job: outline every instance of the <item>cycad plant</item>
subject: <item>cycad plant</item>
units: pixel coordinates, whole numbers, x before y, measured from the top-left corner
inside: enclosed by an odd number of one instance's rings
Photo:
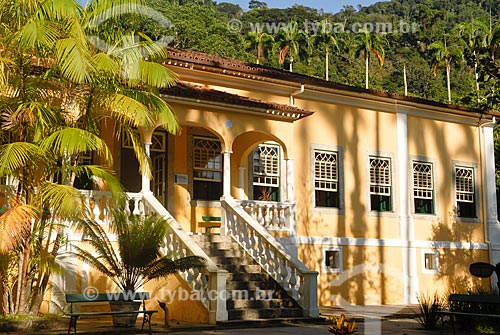
[[[162,278],[174,273],[197,267],[203,267],[206,261],[202,258],[197,256],[190,256],[173,259],[176,255],[162,255],[160,250],[169,229],[169,224],[164,218],[154,215],[147,216],[130,214],[123,210],[117,209],[112,211],[112,220],[109,229],[109,233],[116,234],[117,240],[115,247],[100,223],[90,220],[80,222],[79,227],[86,237],[87,242],[91,248],[75,247],[75,255],[108,277],[124,292],[135,291],[150,280]]]

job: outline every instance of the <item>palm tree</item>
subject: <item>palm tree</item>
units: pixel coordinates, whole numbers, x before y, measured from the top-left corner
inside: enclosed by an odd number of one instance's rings
[[[196,267],[203,267],[205,263],[204,259],[197,256],[191,256],[173,259],[176,255],[161,255],[161,248],[169,228],[168,222],[163,218],[156,216],[141,216],[127,213],[124,209],[116,209],[112,211],[113,219],[108,232],[116,235],[118,240],[116,246],[109,240],[108,235],[99,223],[89,220],[80,222],[79,229],[85,234],[87,243],[92,249],[82,248],[75,245],[75,255],[109,278],[124,292],[132,291],[134,292],[149,281],[155,279],[162,278],[179,271],[184,271]]]
[[[370,55],[373,53],[377,58],[381,67],[384,63],[385,52],[385,48],[388,44],[387,39],[383,36],[379,34],[373,34],[365,29],[361,29],[358,33],[353,42],[355,55],[358,57],[361,55],[363,55],[365,62],[365,88],[368,89],[369,87],[369,67]]]
[[[297,22],[291,21],[285,26],[281,27],[281,28],[275,39],[279,50],[279,63],[283,64],[288,54],[289,60],[289,71],[293,73],[293,64],[296,59],[299,58],[301,38],[302,38],[300,30]]]
[[[469,54],[468,56],[473,64],[475,77],[475,86],[477,97],[478,103],[480,100],[479,71],[479,58],[481,50],[488,46],[489,32],[489,27],[485,22],[477,20],[473,20],[469,22],[462,23],[457,26],[459,35],[465,43]]]
[[[90,24],[94,18],[104,19],[118,15],[120,11],[140,9],[138,1],[123,0],[117,8],[111,0],[94,0],[84,9],[74,0],[20,0],[0,2],[0,103],[3,113],[1,128],[2,135],[10,135],[11,139],[0,146],[0,177],[8,177],[16,181],[15,195],[10,201],[10,209],[0,216],[0,232],[11,239],[2,239],[0,246],[4,252],[10,252],[12,261],[18,262],[16,280],[4,309],[10,314],[37,313],[49,281],[58,251],[63,241],[63,227],[58,223],[84,217],[88,214],[80,192],[72,184],[76,177],[88,177],[118,194],[122,189],[110,170],[113,164],[110,151],[100,136],[99,125],[107,119],[112,119],[119,137],[122,127],[133,139],[143,174],[149,171],[144,151],[132,128],[151,129],[158,124],[174,133],[178,126],[172,111],[157,93],[162,88],[173,84],[175,77],[163,65],[153,62],[166,56],[163,48],[144,37],[136,38],[129,33],[104,31]],[[100,157],[101,165],[78,165],[79,157],[86,153],[92,153]],[[99,49],[87,41],[86,36],[96,36],[108,47]]]
[[[325,57],[325,80],[329,81],[329,72],[330,54],[333,49],[334,54],[335,53],[340,51],[339,42],[338,38],[332,33],[329,24],[328,19],[325,19],[317,24],[319,25],[318,33],[316,36],[316,43],[318,47],[324,51]]]
[[[448,96],[448,102],[451,102],[451,84],[450,80],[451,76],[451,67],[453,63],[462,58],[462,53],[456,49],[452,49],[448,48],[445,38],[444,42],[440,41],[435,41],[429,45],[429,50],[432,55],[432,62],[433,66],[432,69],[434,76],[437,76],[437,72],[440,66],[444,66],[446,71],[447,88]]]
[[[246,38],[248,42],[249,46],[257,52],[256,60],[256,64],[260,64],[260,60],[264,54],[268,54],[267,53],[268,48],[272,48],[272,44],[275,42],[273,36],[266,33],[258,29],[254,31],[250,31],[247,35]]]

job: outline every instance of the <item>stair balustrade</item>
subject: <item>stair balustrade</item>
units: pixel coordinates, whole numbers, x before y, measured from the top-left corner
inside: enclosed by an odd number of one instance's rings
[[[270,231],[290,231],[294,224],[293,220],[293,216],[295,205],[295,203],[287,202],[273,202],[267,201],[245,200],[235,200],[242,208],[260,224]]]
[[[166,238],[165,246],[162,251],[164,254],[171,255],[173,259],[193,255],[203,257],[206,261],[206,266],[201,269],[191,269],[181,273],[186,282],[191,286],[191,288],[206,306],[209,311],[209,323],[214,324],[218,321],[224,321],[228,320],[228,315],[226,305],[226,289],[227,271],[218,268],[217,266],[210,258],[186,232],[182,227],[161,204],[152,194],[144,194],[144,201],[145,209],[156,213],[161,216],[169,222],[170,229]]]
[[[173,259],[193,255],[203,257],[206,261],[206,266],[201,269],[192,269],[179,273],[193,291],[192,297],[200,298],[201,302],[206,306],[209,312],[209,323],[214,324],[218,321],[226,321],[228,318],[225,296],[227,271],[221,270],[191,238],[182,227],[152,194],[132,193],[127,193],[128,199],[128,205],[126,210],[134,214],[150,214],[154,213],[162,217],[169,222],[170,228],[165,240],[165,245],[162,249],[163,254],[170,255]],[[91,212],[91,217],[96,221],[102,224],[107,224],[111,218],[110,211],[112,207],[112,193],[104,191],[88,191],[82,190],[87,207]]]
[[[289,254],[276,238],[271,235],[262,224],[261,224],[241,206],[239,206],[237,201],[231,198],[221,198],[222,214],[222,219],[221,234],[225,234],[230,236],[254,259],[258,262],[261,267],[278,282],[289,295],[296,300],[303,309],[304,316],[313,317],[319,317],[317,294],[317,280],[318,272],[309,270],[301,261]]]

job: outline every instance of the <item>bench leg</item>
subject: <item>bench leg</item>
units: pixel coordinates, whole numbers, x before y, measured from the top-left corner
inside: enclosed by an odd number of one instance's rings
[[[70,318],[68,330],[67,334],[70,335],[71,331],[72,327],[74,331],[74,333],[76,335],[76,328],[77,324],[78,316],[71,316]]]
[[[152,314],[148,313],[144,313],[144,315],[141,329],[141,333],[143,333],[144,327],[144,326],[147,322],[149,329],[149,334],[152,335],[151,322],[151,320]]]

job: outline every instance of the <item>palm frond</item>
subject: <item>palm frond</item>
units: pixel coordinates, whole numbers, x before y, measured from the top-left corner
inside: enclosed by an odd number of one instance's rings
[[[105,159],[106,164],[111,166],[113,161],[112,154],[104,140],[98,136],[90,132],[80,128],[65,127],[56,131],[41,141],[40,146],[45,150],[49,150],[57,154],[62,157],[67,155],[72,156],[78,155],[90,152],[95,152]]]
[[[151,112],[144,104],[137,100],[132,96],[120,93],[115,93],[103,92],[103,95],[98,97],[100,100],[100,108],[105,111],[107,111],[119,122],[130,126],[137,127],[141,126],[146,127],[154,126],[154,119]]]
[[[68,18],[78,18],[82,9],[80,4],[74,0],[46,0],[41,3],[40,10],[42,15],[47,18],[55,20],[60,20]]]
[[[43,203],[45,208],[51,208],[52,214],[63,220],[69,220],[84,217],[84,198],[81,192],[72,186],[64,185],[48,182],[44,182],[39,188],[39,190],[36,195],[35,199],[41,203]]]
[[[166,256],[158,259],[149,264],[143,271],[144,276],[149,280],[160,278],[164,277],[179,271],[185,271],[194,268],[200,268],[204,266],[206,261],[202,258],[197,256],[192,256],[184,257],[179,259],[173,260]]]
[[[24,25],[22,29],[18,32],[20,36],[19,35],[20,47],[23,49],[33,49],[39,47],[51,47],[55,42],[57,38],[57,26],[53,22],[46,20],[31,20],[26,24]]]
[[[14,143],[5,144],[0,147],[0,176],[15,175],[17,171],[30,163],[36,162],[42,159],[43,151],[40,147],[34,144],[26,142],[12,142]]]
[[[93,70],[93,66],[91,62],[91,56],[87,47],[77,38],[64,38],[66,39],[61,39],[56,42],[56,58],[62,74],[65,78],[75,83],[82,84],[90,81]]]
[[[172,71],[165,66],[151,61],[139,60],[139,76],[140,82],[144,83],[147,85],[158,88],[166,88],[175,85],[177,79],[177,75]]]
[[[6,252],[10,250],[23,238],[30,233],[31,223],[34,220],[38,217],[38,212],[36,208],[30,205],[13,203],[7,211],[0,216],[0,237],[0,252]]]

